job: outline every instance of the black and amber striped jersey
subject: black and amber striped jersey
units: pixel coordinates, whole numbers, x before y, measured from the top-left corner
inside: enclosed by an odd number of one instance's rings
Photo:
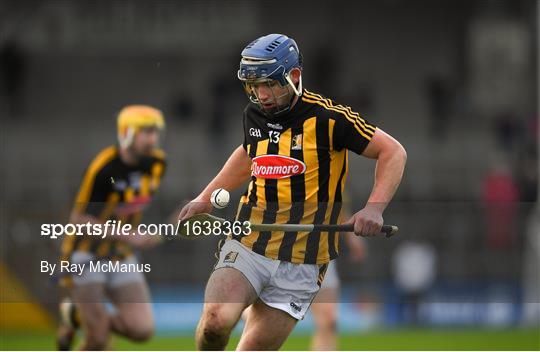
[[[252,176],[247,190],[240,201],[237,219],[241,221],[249,220],[254,223],[297,223],[334,224],[339,222],[342,199],[348,171],[348,149],[361,154],[375,133],[376,127],[349,108],[317,94],[305,90],[288,114],[278,118],[268,118],[257,105],[250,103],[244,111],[244,147],[252,161]],[[255,252],[270,258],[298,263],[323,264],[338,256],[337,233],[313,232],[270,232],[262,231],[233,237]]]
[[[160,150],[155,150],[152,156],[146,157],[135,166],[124,163],[119,154],[118,146],[110,146],[99,153],[90,164],[85,173],[76,198],[73,211],[77,213],[90,215],[104,222],[108,220],[121,220],[123,225],[129,223],[134,227],[140,223],[143,211],[150,203],[153,195],[159,187],[166,165],[164,153]],[[100,258],[121,259],[131,254],[132,250],[127,243],[114,240],[109,237],[102,239],[98,236],[65,236],[62,246],[62,257],[67,260],[75,250],[89,252]]]

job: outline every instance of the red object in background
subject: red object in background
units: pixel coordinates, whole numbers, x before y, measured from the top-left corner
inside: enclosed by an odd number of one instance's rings
[[[509,172],[501,171],[493,171],[484,178],[483,183],[482,201],[486,204],[485,215],[488,245],[492,248],[498,248],[500,249],[507,248],[514,243],[517,234],[516,223],[516,217],[518,208],[519,194],[518,186],[515,180]]]
[[[135,196],[131,201],[121,204],[116,208],[115,213],[118,216],[127,216],[132,215],[136,213],[141,212],[151,203],[152,198],[149,196]]]

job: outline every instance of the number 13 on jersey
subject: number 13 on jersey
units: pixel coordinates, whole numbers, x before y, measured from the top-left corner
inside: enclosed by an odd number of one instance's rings
[[[280,132],[273,131],[269,131],[269,141],[272,143],[279,143],[280,136]]]

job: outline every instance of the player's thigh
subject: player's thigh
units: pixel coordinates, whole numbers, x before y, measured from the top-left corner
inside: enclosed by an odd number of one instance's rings
[[[124,284],[120,286],[112,287],[108,288],[108,294],[117,311],[118,316],[120,316],[124,322],[130,325],[143,326],[151,330],[153,327],[153,318],[150,294],[148,287],[145,281],[137,281]]]
[[[90,283],[92,284],[76,285],[71,291],[71,297],[79,312],[83,329],[91,330],[91,332],[98,333],[108,330],[108,314],[104,303],[105,289],[103,284],[95,283]]]
[[[205,303],[239,303],[247,305],[251,304],[256,299],[257,295],[256,291],[248,280],[240,270],[228,267],[223,267],[213,271],[208,281],[205,292]]]
[[[260,300],[251,305],[242,336],[236,350],[277,350],[280,348],[296,325],[297,320],[287,313],[281,310],[269,306]]]
[[[238,269],[224,267],[214,271],[211,275],[206,286],[205,297],[205,301],[202,318],[202,322],[207,324],[218,325],[225,328],[233,326],[237,322],[245,308],[255,301],[257,295],[255,290],[247,279]]]

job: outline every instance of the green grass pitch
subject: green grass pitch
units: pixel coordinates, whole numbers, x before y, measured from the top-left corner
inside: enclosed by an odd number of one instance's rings
[[[535,329],[489,330],[446,330],[408,329],[402,330],[373,331],[356,334],[341,334],[339,340],[339,350],[484,350],[540,350],[540,331]],[[115,337],[112,347],[117,350],[195,350],[193,336],[158,336],[146,343],[137,344]],[[0,336],[0,350],[49,350],[54,349],[54,338],[52,334],[29,334],[1,331]],[[292,335],[281,350],[309,350],[310,336]],[[229,351],[233,349],[238,341],[238,336],[232,338],[228,346]]]

